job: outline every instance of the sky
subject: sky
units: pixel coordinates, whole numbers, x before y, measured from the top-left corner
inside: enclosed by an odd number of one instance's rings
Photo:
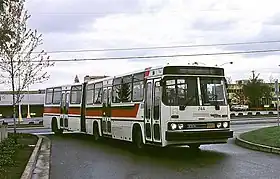
[[[31,16],[28,23],[29,28],[38,30],[43,36],[43,44],[36,51],[45,49],[53,60],[62,59],[93,58],[137,56],[216,53],[256,50],[280,49],[280,43],[222,46],[215,46],[184,48],[117,51],[104,51],[65,53],[51,53],[57,51],[126,48],[162,46],[192,45],[264,41],[275,41],[280,40],[280,7],[276,0],[241,0],[230,1],[226,0],[81,0],[27,0],[26,8]],[[51,78],[45,83],[32,85],[32,89],[41,89],[52,86],[73,83],[76,74],[82,82],[84,75],[107,75],[112,76],[148,67],[169,64],[184,65],[195,62],[208,65],[224,65],[226,76],[230,77],[232,81],[249,78],[254,70],[259,73],[261,78],[267,80],[280,77],[280,52],[272,53],[242,54],[233,55],[182,57],[151,59],[139,59],[117,60],[70,62],[55,62],[56,66],[46,69]]]

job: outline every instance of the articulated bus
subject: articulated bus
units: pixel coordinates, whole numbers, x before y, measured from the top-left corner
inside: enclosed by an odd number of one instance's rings
[[[228,139],[233,137],[233,132],[230,128],[230,110],[227,101],[227,97],[226,90],[227,86],[223,68],[202,66],[168,66],[149,68],[117,76],[90,80],[82,83],[78,83],[53,87],[46,89],[43,120],[44,125],[51,128],[54,133],[63,133],[63,131],[69,131],[82,133],[93,135],[93,140],[98,140],[102,137],[117,139],[132,142],[137,148],[141,148],[145,145],[153,145],[162,147],[176,145],[187,145],[192,149],[198,149],[200,145],[226,143]]]

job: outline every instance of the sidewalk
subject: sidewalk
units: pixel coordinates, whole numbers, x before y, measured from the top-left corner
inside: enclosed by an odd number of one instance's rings
[[[39,139],[33,152],[22,175],[21,179],[49,179],[50,167],[50,157],[51,141],[47,137],[38,135]]]

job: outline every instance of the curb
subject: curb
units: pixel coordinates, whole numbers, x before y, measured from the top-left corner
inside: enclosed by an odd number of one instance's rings
[[[37,135],[38,139],[39,138],[35,147],[31,155],[27,164],[23,173],[22,174],[21,179],[31,179],[33,171],[36,165],[36,163],[38,156],[41,146],[43,138],[42,137]]]
[[[259,124],[272,123],[276,123],[279,121],[268,121],[263,120],[259,121],[237,121],[239,122],[235,121],[231,121],[230,124],[232,125],[236,125],[251,124]]]
[[[276,154],[280,155],[280,148],[272,147],[260,144],[258,144],[244,140],[243,138],[242,140],[238,134],[235,139],[235,144],[240,146],[246,148],[254,150],[259,151],[270,153]]]

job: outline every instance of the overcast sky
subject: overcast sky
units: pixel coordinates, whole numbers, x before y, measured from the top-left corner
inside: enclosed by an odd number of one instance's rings
[[[26,7],[31,15],[29,22],[29,28],[36,29],[43,34],[44,43],[38,50],[44,49],[48,51],[91,49],[126,48],[135,47],[164,46],[204,44],[280,40],[280,7],[276,0],[236,0],[232,1],[218,0],[27,0]],[[220,64],[232,61],[232,65],[224,65],[226,75],[234,80],[250,77],[252,69],[260,73],[260,77],[268,80],[271,75],[275,78],[280,78],[280,58],[279,53],[263,53],[261,54],[187,57],[164,59],[142,59],[99,61],[70,62],[57,62],[53,68],[47,69],[51,77],[47,83],[35,85],[31,88],[41,88],[73,82],[76,74],[82,80],[85,75],[114,75],[156,65],[169,64],[187,64],[195,61],[211,65]],[[280,43],[267,44],[205,47],[168,49],[121,51],[72,53],[50,53],[52,59],[91,58],[128,56],[185,54],[200,53],[209,53],[254,50],[280,49]]]

